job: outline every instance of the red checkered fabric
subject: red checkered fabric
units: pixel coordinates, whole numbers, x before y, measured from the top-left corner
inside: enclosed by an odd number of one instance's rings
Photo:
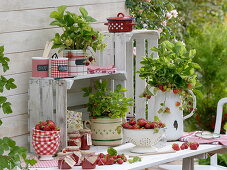
[[[35,142],[33,139],[32,144],[34,149],[36,153],[36,154],[41,155],[54,155],[57,151],[59,147],[60,143],[60,140],[55,141],[51,142]]]
[[[47,136],[60,135],[60,131],[45,131],[33,129],[33,134],[36,135],[43,136]]]
[[[65,59],[51,59],[51,68],[50,72],[51,72],[50,76],[54,78],[59,78],[68,77],[68,60],[64,58]],[[64,68],[63,70],[59,68]]]
[[[35,165],[28,167],[31,168],[51,168],[59,166],[58,165],[58,160],[53,160],[41,161],[37,160],[37,163]]]
[[[47,142],[58,141],[60,139],[60,135],[50,136],[44,136],[34,135],[33,133],[32,138],[35,142]]]

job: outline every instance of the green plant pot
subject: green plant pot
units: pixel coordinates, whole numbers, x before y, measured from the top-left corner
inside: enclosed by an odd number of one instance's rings
[[[92,134],[92,143],[93,145],[110,146],[116,146],[122,144],[122,129],[121,131],[122,118],[110,119],[112,118],[98,118],[96,119],[91,119],[85,123],[85,127],[87,127],[86,124],[90,123],[90,127]]]

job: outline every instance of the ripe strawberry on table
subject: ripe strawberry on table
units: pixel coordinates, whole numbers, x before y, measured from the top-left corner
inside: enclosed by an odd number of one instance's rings
[[[197,150],[197,149],[199,146],[200,145],[196,142],[192,142],[188,144],[190,145],[189,146],[191,150]]]
[[[180,149],[179,145],[174,143],[172,146],[172,149],[176,150],[174,151],[179,151]]]
[[[118,159],[117,162],[119,164],[123,164],[125,162],[121,159]]]
[[[135,125],[136,124],[136,120],[134,119],[130,119],[128,123],[131,125]]]

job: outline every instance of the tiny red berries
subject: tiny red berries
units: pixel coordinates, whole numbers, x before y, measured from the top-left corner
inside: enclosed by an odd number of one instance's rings
[[[175,106],[179,107],[181,104],[180,102],[177,102],[176,101]]]
[[[117,162],[119,164],[123,164],[125,162],[121,159],[118,159]]]
[[[193,85],[190,83],[187,85],[189,89],[192,89]]]
[[[191,142],[193,143],[189,143],[189,146],[191,150],[197,150],[197,149],[199,146],[200,145],[196,142]]]

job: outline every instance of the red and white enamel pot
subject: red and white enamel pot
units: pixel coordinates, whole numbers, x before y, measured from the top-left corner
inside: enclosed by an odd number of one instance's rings
[[[108,28],[109,32],[131,32],[133,30],[133,26],[137,24],[132,21],[136,18],[130,16],[126,16],[122,13],[118,13],[117,16],[118,17],[111,17],[107,18],[108,23],[104,23],[104,25],[108,25]]]

